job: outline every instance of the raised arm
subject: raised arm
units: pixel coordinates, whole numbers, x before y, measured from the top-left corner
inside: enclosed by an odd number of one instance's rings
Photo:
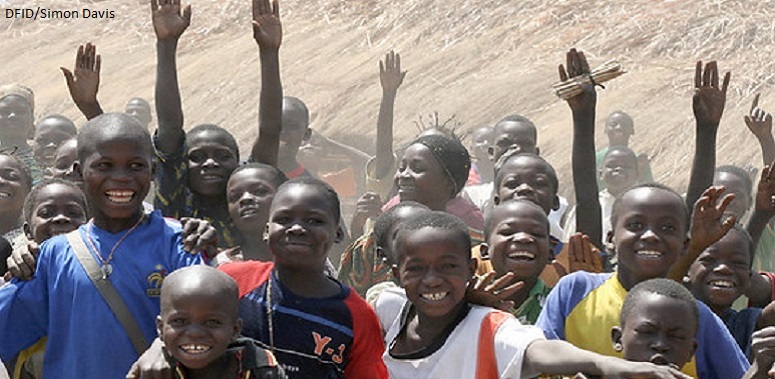
[[[397,92],[405,77],[407,71],[401,71],[401,62],[399,54],[390,51],[386,56],[384,62],[380,61],[380,81],[383,92],[379,112],[377,124],[377,133],[375,171],[377,178],[381,178],[388,174],[388,171],[392,169],[394,165],[393,140],[393,120],[395,100]]]
[[[99,87],[101,63],[101,56],[96,53],[96,47],[90,43],[78,47],[73,71],[60,67],[65,77],[66,81],[71,97],[76,105],[85,117],[89,120],[103,113],[103,112],[96,98]]]
[[[598,248],[602,247],[602,226],[601,207],[599,202],[597,180],[594,138],[595,133],[594,128],[596,109],[596,93],[593,85],[585,85],[584,92],[567,100],[572,112],[573,126],[572,169],[577,208],[576,217],[577,232],[589,236],[590,242]],[[563,65],[559,65],[559,74],[561,82],[575,77],[589,75],[590,69],[584,53],[572,48],[566,55],[567,70]]]
[[[275,0],[270,4],[269,0],[252,0],[254,38],[259,48],[259,56],[261,63],[261,85],[259,105],[259,127],[258,136],[253,145],[251,152],[252,160],[270,165],[277,166],[280,136],[282,125],[282,104],[283,92],[280,75],[279,62],[279,50],[282,39],[282,26],[279,14],[279,3]]]
[[[760,180],[757,186],[757,191],[754,203],[754,210],[748,222],[747,229],[754,243],[754,246],[758,245],[758,242],[767,224],[775,214],[775,161],[762,168]]]
[[[744,121],[751,132],[758,140],[762,151],[763,165],[766,166],[775,159],[775,140],[772,134],[772,115],[761,109],[758,105],[761,94],[756,94],[753,101],[749,114],[744,117]]]
[[[165,155],[181,151],[185,140],[185,133],[183,129],[183,115],[176,68],[176,54],[178,39],[190,24],[191,16],[191,4],[187,5],[181,11],[180,0],[151,0],[152,20],[157,40],[157,69],[155,89],[156,108],[158,120],[158,135],[157,146]]]
[[[708,62],[703,69],[701,60],[696,64],[695,77],[695,89],[693,97],[693,110],[696,122],[695,151],[686,199],[687,206],[691,209],[704,191],[712,185],[716,159],[716,141],[718,129],[725,105],[727,89],[730,81],[730,72],[725,73],[722,84],[719,88],[718,68],[715,61]]]

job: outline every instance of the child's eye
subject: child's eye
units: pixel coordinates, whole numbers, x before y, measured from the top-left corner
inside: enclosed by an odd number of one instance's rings
[[[186,324],[186,320],[183,318],[171,318],[168,322],[170,325],[175,326],[179,326],[184,325]]]
[[[676,231],[676,227],[673,225],[667,224],[669,225],[663,225],[662,228],[663,231],[672,232]]]
[[[632,221],[630,222],[629,222],[625,225],[627,229],[632,230],[638,230],[642,228],[643,226],[643,224],[641,222],[637,221]]]
[[[453,270],[457,268],[459,266],[455,263],[445,263],[440,267],[444,270]]]
[[[222,325],[222,322],[219,320],[213,319],[207,321],[206,325],[210,327],[218,327]]]
[[[145,164],[141,163],[132,163],[130,166],[131,169],[137,171],[143,170],[146,167]]]

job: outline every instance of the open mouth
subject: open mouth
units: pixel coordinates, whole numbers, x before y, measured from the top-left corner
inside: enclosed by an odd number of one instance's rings
[[[665,253],[659,251],[653,250],[638,250],[640,251],[636,251],[636,255],[643,258],[652,259],[661,258],[664,254]]]
[[[0,198],[9,198],[13,195],[9,192],[3,191],[0,191]]]
[[[660,354],[656,354],[650,358],[650,362],[654,364],[663,366],[670,365],[670,363],[665,356],[664,356]]]
[[[113,190],[109,191],[106,191],[105,194],[110,202],[117,204],[127,204],[131,202],[134,196],[135,192],[130,190]]]
[[[514,251],[516,252],[509,253],[507,257],[512,260],[525,261],[532,261],[536,258],[535,254],[527,251]]]
[[[714,287],[724,289],[732,289],[736,288],[736,284],[732,281],[726,280],[712,280],[707,283],[712,287]]]
[[[444,299],[448,296],[449,292],[440,292],[436,293],[431,293],[421,294],[420,296],[424,299],[430,301],[439,301]]]
[[[240,209],[239,215],[242,217],[247,217],[256,215],[260,212],[258,207],[245,207]]]
[[[204,174],[202,175],[201,176],[201,180],[205,182],[219,182],[223,180],[222,176],[221,175],[211,174]]]
[[[185,345],[181,345],[179,348],[186,353],[195,355],[198,354],[203,354],[209,351],[212,347],[207,345],[191,344],[187,344]]]

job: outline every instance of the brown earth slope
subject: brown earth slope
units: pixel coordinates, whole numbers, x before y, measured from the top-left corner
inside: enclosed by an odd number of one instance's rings
[[[586,51],[592,65],[618,58],[629,71],[599,93],[597,142],[603,144],[602,121],[609,112],[619,109],[632,113],[636,123],[635,150],[657,155],[653,160],[655,178],[683,190],[686,186],[693,147],[693,124],[691,100],[695,60],[719,60],[722,71],[732,70],[732,82],[720,133],[718,163],[761,164],[758,146],[741,121],[755,92],[762,92],[762,106],[775,111],[775,58],[775,20],[771,12],[775,1],[528,0],[516,1],[490,0],[393,0],[284,0],[281,5],[285,31],[281,61],[285,93],[305,99],[313,114],[313,127],[333,137],[372,151],[380,92],[377,61],[391,48],[401,53],[404,67],[409,71],[396,103],[396,139],[405,142],[415,133],[417,117],[438,111],[442,119],[454,114],[464,130],[495,121],[508,114],[520,113],[534,120],[539,127],[542,152],[560,171],[563,193],[570,194],[570,111],[550,90],[565,51],[574,46]],[[0,0],[0,7],[43,7],[56,10],[114,10],[114,19],[27,20],[0,18],[0,83],[21,82],[36,90],[38,117],[56,112],[83,120],[70,101],[59,66],[71,67],[78,43],[94,42],[103,57],[103,77],[99,98],[106,110],[121,110],[126,100],[137,95],[152,100],[155,65],[154,39],[147,2],[135,0],[80,1],[76,0]],[[194,1],[192,25],[181,41],[178,62],[187,127],[204,122],[218,123],[234,132],[245,152],[256,133],[258,74],[257,49],[251,37],[249,0]]]

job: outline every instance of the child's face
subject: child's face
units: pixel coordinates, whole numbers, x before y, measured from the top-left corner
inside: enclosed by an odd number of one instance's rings
[[[605,184],[609,192],[615,196],[621,193],[626,189],[636,184],[638,176],[637,160],[632,156],[620,151],[615,151],[606,155],[600,170],[600,178]]]
[[[653,278],[664,277],[671,266],[685,250],[688,242],[684,207],[682,200],[667,190],[647,187],[641,187],[629,191],[621,198],[618,208],[614,210],[616,219],[609,240],[614,243],[619,260],[618,273],[623,285],[628,288],[642,281]]]
[[[499,123],[494,127],[493,136],[493,141],[490,147],[489,152],[490,159],[494,162],[498,160],[509,148],[518,148],[520,153],[526,153],[537,154],[536,141],[533,128],[528,124],[521,122],[515,122],[507,121]]]
[[[238,166],[238,159],[234,152],[229,146],[224,132],[212,130],[204,130],[189,136],[188,145],[188,175],[190,188],[194,193],[204,196],[221,196],[225,194],[227,182],[232,172]]]
[[[277,266],[292,267],[300,270],[321,272],[329,250],[334,243],[342,238],[342,232],[333,216],[333,205],[327,197],[314,187],[307,185],[292,185],[277,193],[272,203],[268,227],[268,238],[269,246]]]
[[[296,160],[296,156],[303,141],[309,137],[311,132],[309,128],[308,120],[304,116],[303,111],[284,101],[283,103],[282,124],[282,128],[280,136],[280,142],[278,154],[278,162],[292,162]]]
[[[482,127],[475,130],[472,135],[472,147],[471,151],[473,155],[478,161],[482,161],[489,160],[489,156],[488,149],[492,143],[493,133],[491,129],[486,127]]]
[[[25,197],[30,189],[26,183],[23,174],[23,170],[18,161],[10,156],[4,154],[0,154],[0,214],[7,215],[19,215],[22,209]]]
[[[190,294],[172,293],[164,302],[162,314],[157,318],[157,327],[160,338],[172,356],[185,367],[192,369],[202,369],[225,355],[226,348],[237,337],[241,330],[241,323],[234,311],[235,308],[228,297],[215,294]]]
[[[749,244],[740,232],[733,229],[720,240],[703,251],[691,266],[689,273],[692,286],[692,291],[696,298],[702,301],[714,309],[728,309],[737,298],[743,294],[748,285],[752,272],[750,268],[751,254]]]
[[[727,172],[716,172],[714,176],[713,186],[724,186],[726,194],[733,194],[736,196],[727,207],[725,213],[728,215],[735,215],[739,221],[743,217],[751,205],[752,199],[751,193],[747,190],[746,183],[737,175]]]
[[[84,207],[84,200],[82,194],[71,186],[55,183],[42,188],[38,193],[29,224],[24,227],[28,238],[32,239],[38,244],[55,235],[67,233],[76,229],[86,221],[86,213]]]
[[[512,199],[526,199],[540,206],[548,216],[550,211],[559,207],[559,199],[557,195],[557,189],[553,187],[549,172],[544,162],[537,158],[529,156],[520,156],[509,159],[501,168],[499,176],[500,180],[496,189],[496,204]]]
[[[64,121],[57,118],[48,118],[37,125],[35,136],[32,148],[35,159],[44,169],[53,165],[57,150],[61,143],[73,137],[70,133],[63,129],[63,125],[67,125]]]
[[[689,305],[677,299],[653,293],[644,293],[637,298],[638,302],[630,312],[624,322],[624,326],[613,331],[614,343],[619,342],[622,346],[623,359],[640,362],[649,362],[660,365],[668,365],[672,364],[680,368],[690,360],[696,348],[696,333],[697,325],[686,317],[676,317],[676,315],[692,315],[692,310]]]
[[[0,99],[0,141],[12,141],[25,140],[29,137],[34,124],[32,109],[27,100],[22,97],[15,95],[10,95]]]
[[[511,203],[505,206],[495,207],[491,216],[492,229],[487,237],[488,242],[487,249],[494,269],[499,277],[511,271],[515,275],[517,280],[535,279],[542,272],[549,260],[551,248],[549,238],[549,225],[545,214],[534,206],[518,203]]]
[[[401,160],[399,168],[394,178],[401,201],[414,201],[429,206],[438,203],[440,199],[448,200],[452,198],[453,185],[441,165],[427,146],[416,143],[407,148]]]
[[[146,129],[152,120],[149,108],[144,104],[137,102],[130,102],[126,104],[125,113],[139,121]]]
[[[475,270],[475,261],[470,258],[470,252],[466,249],[459,236],[452,231],[436,228],[426,227],[415,231],[406,230],[397,247],[400,251],[398,266],[394,273],[405,290],[408,299],[416,308],[418,316],[445,320],[456,316],[456,310],[463,305],[466,287]]]
[[[80,179],[73,175],[73,164],[77,158],[77,140],[73,139],[64,143],[57,149],[53,163],[53,165],[45,170],[47,174],[55,178],[66,179],[80,182]]]
[[[634,128],[632,121],[629,117],[620,113],[614,113],[609,116],[606,122],[605,128],[605,132],[609,139],[609,146],[625,146],[628,144],[630,136],[633,134]]]
[[[235,173],[230,177],[227,187],[227,197],[229,214],[238,229],[244,234],[259,237],[264,232],[269,216],[269,210],[276,191],[272,174],[267,170],[256,168],[248,168]]]
[[[92,142],[95,146],[84,160],[76,165],[82,176],[87,197],[94,212],[93,216],[102,223],[109,220],[129,219],[137,215],[137,212],[142,210],[142,202],[149,190],[153,173],[151,159],[151,149],[148,142],[140,140],[141,136],[130,136],[126,138],[107,138]]]

